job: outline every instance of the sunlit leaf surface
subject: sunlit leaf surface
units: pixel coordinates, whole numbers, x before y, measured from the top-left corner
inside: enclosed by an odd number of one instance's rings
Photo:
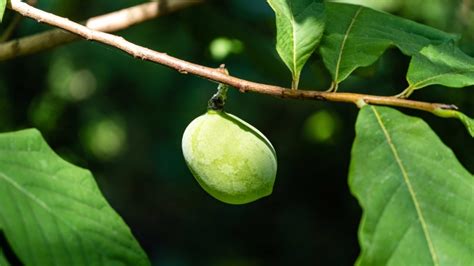
[[[277,39],[276,47],[280,56],[292,73],[293,79],[292,88],[296,89],[298,85],[300,74],[303,67],[306,62],[318,45],[324,31],[325,19],[324,5],[322,0],[301,0],[297,1],[289,0],[268,0],[268,2],[275,12],[276,17]]]
[[[397,16],[356,5],[336,3],[326,3],[327,22],[326,30],[321,43],[320,51],[322,55],[324,63],[329,70],[335,83],[339,83],[345,79],[357,68],[363,66],[368,66],[375,62],[389,46],[396,46],[405,54],[411,56],[415,55],[424,47],[430,44],[439,44],[455,40],[455,36],[441,31]]]
[[[25,130],[16,132],[0,134],[0,224],[9,243],[16,254],[26,265],[149,265],[148,259],[124,222],[110,206],[100,192],[90,172],[64,161],[53,152],[37,130]]]
[[[474,58],[470,57],[465,54],[458,48],[451,44],[445,44],[437,46],[428,46],[422,49],[419,54],[415,55],[412,60],[407,75],[407,79],[412,89],[417,89],[434,84],[438,84],[450,87],[466,87],[474,84]]]
[[[357,261],[358,265],[471,265],[474,260],[474,240],[473,236],[474,206],[474,177],[459,162],[453,153],[438,137],[423,120],[405,115],[393,109],[385,107],[366,106],[360,112],[356,126],[356,137],[353,147],[349,178],[349,182],[352,193],[357,197],[363,209],[363,215],[359,231],[359,239],[361,247],[361,253]]]

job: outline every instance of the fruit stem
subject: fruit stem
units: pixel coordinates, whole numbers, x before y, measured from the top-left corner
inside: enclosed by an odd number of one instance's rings
[[[217,91],[211,98],[208,102],[208,110],[214,110],[219,111],[223,110],[227,97],[228,86],[225,84],[219,83],[217,90]]]

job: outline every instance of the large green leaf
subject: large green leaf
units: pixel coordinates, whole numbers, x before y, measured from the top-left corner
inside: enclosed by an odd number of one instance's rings
[[[26,130],[17,132],[0,134],[0,223],[11,247],[24,264],[31,265],[149,265],[148,259],[124,222],[110,206],[101,194],[90,172],[75,166],[63,160],[52,151],[37,130]]]
[[[297,89],[302,68],[319,43],[324,30],[325,20],[325,16],[323,0],[268,0],[268,2],[275,12],[276,17],[277,37],[277,41],[276,45],[278,53],[291,72],[293,77],[292,88]]]
[[[439,84],[450,87],[464,87],[474,85],[474,58],[470,57],[465,54],[458,48],[451,44],[441,44],[443,45],[434,46],[430,45],[422,49],[419,54],[416,54],[411,61],[407,75],[407,79],[410,85],[410,91],[434,84]]]
[[[424,47],[430,44],[440,44],[446,42],[455,40],[455,36],[443,32],[414,22],[406,19],[360,6],[347,4],[335,3],[326,3],[327,23],[325,34],[321,42],[320,51],[326,66],[329,70],[333,78],[335,85],[347,78],[352,71],[361,66],[368,66],[375,62],[389,46],[396,46],[405,54],[411,56],[416,54]]]
[[[6,7],[6,1],[8,0],[0,0],[0,22],[2,22],[4,14]]]
[[[349,178],[349,182],[352,193],[357,197],[363,209],[363,216],[359,230],[359,239],[361,247],[361,253],[357,261],[357,265],[472,265],[474,261],[474,176],[464,169],[453,153],[438,137],[423,120],[405,115],[393,109],[385,107],[366,106],[360,111],[356,126],[356,137],[352,150]]]

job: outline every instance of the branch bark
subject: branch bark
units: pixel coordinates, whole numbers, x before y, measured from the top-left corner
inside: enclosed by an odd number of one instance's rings
[[[174,1],[154,2],[150,2],[131,7],[110,13],[95,17],[89,19],[83,23],[88,28],[104,32],[115,32],[152,19],[170,13],[183,9],[195,4],[202,3],[204,0],[172,0]],[[54,29],[45,32],[2,43],[0,41],[0,61],[22,56],[33,54],[81,39],[76,35],[60,29]]]
[[[293,90],[277,86],[252,82],[228,75],[219,68],[212,68],[185,61],[135,44],[125,40],[124,38],[92,29],[71,21],[67,19],[35,8],[18,0],[10,0],[8,7],[26,17],[60,28],[89,40],[108,45],[114,47],[127,53],[136,58],[160,64],[176,70],[184,74],[192,74],[217,82],[229,85],[243,92],[253,92],[275,96],[283,98],[320,100],[328,101],[352,103],[358,106],[366,104],[370,104],[402,107],[426,111],[436,114],[437,110],[444,109],[454,110],[458,108],[453,105],[416,101],[391,97],[351,93],[340,93],[304,90]]]

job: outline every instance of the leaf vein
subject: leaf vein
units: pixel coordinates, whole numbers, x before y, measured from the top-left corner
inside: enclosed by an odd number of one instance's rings
[[[460,71],[452,70],[454,71],[450,71],[442,73],[435,75],[432,76],[419,81],[414,84],[409,86],[407,89],[418,89],[425,86],[429,85],[430,84],[426,84],[432,80],[445,76],[456,74],[463,75],[472,73],[469,71]]]
[[[290,16],[289,19],[291,24],[292,30],[292,41],[293,47],[292,45],[293,69],[293,75],[296,75],[297,71],[296,60],[296,34],[295,30],[296,28],[295,23],[295,19],[292,13],[294,12],[290,12]],[[289,8],[291,11],[292,9],[292,2],[290,1],[288,2]]]
[[[0,177],[19,191],[29,198],[34,202],[41,207],[52,216],[59,220],[63,222],[65,226],[69,227],[74,233],[80,236],[82,234],[76,227],[60,217],[43,201],[37,197],[33,194],[23,188],[16,182],[11,178],[9,177],[4,173],[0,171]],[[118,241],[117,243],[123,247],[123,248],[127,250],[130,248],[127,245]],[[105,255],[100,251],[97,252],[103,256]],[[129,250],[131,251],[138,254],[135,250]],[[102,236],[103,237],[100,233],[98,236]],[[109,240],[111,239],[103,238]]]
[[[386,140],[401,172],[405,183],[407,187],[412,200],[419,220],[430,252],[432,260],[435,266],[438,266],[439,264],[438,258],[433,245],[427,226],[424,216],[414,190],[407,172],[403,163],[393,142],[391,137],[384,124],[380,115],[375,107],[371,106],[372,111],[373,111],[378,123],[384,134]]]
[[[357,11],[355,12],[354,16],[351,21],[351,22],[348,27],[348,28],[345,33],[344,36],[343,40],[341,44],[341,48],[339,53],[338,58],[336,65],[335,78],[335,82],[338,83],[338,80],[340,65],[342,58],[342,56],[346,42],[354,24],[357,18],[361,12],[362,11],[362,7],[359,7]]]

